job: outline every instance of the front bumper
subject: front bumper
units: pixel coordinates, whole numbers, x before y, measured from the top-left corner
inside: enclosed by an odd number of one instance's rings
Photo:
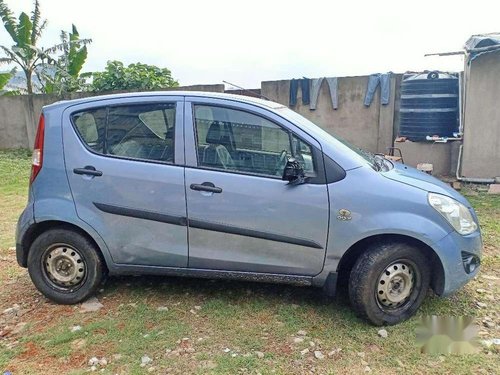
[[[463,286],[479,272],[479,265],[472,273],[467,273],[464,264],[462,257],[462,252],[474,255],[480,259],[482,250],[482,240],[480,230],[464,237],[455,231],[450,233],[440,241],[436,243],[434,247],[442,263],[444,271],[444,283],[443,290],[436,292],[442,296],[447,296],[455,292]]]

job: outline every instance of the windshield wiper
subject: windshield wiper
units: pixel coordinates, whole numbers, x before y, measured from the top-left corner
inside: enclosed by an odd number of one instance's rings
[[[376,171],[380,171],[383,165],[383,161],[381,165],[378,160],[377,155],[367,151],[360,148],[358,148],[361,153],[365,156],[365,158],[371,162]]]
[[[382,156],[375,154],[373,158],[374,163],[376,167],[377,171],[381,171],[384,167],[385,166],[384,159]]]
[[[375,154],[374,156],[374,160],[377,165],[379,169],[378,170],[388,171],[388,170],[392,169],[393,165],[393,163],[384,156],[386,155],[380,154]]]

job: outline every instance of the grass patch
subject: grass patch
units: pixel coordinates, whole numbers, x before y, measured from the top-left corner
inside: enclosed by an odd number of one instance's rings
[[[15,227],[20,211],[26,203],[31,160],[31,151],[20,149],[11,151],[0,150],[0,241],[0,249],[3,249],[14,246],[14,238]]]

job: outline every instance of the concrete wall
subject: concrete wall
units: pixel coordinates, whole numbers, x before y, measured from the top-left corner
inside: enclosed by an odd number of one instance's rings
[[[43,94],[38,95],[0,96],[0,149],[7,148],[33,148],[34,140],[39,115],[43,106],[62,100],[76,99],[96,95],[93,93],[72,93],[63,96]],[[218,84],[216,85],[200,85],[186,86],[168,89],[170,91],[182,90],[193,91],[224,92],[224,85]],[[117,93],[121,91],[102,93],[107,94]]]
[[[452,174],[453,167],[452,156],[452,142],[444,143],[420,142],[396,142],[393,146],[400,149],[403,155],[403,159],[405,164],[415,167],[420,163],[429,163],[433,165],[433,170],[432,174],[438,176],[447,176]],[[399,152],[395,152],[395,156],[399,156]]]
[[[396,105],[399,100],[399,86],[395,83],[402,76],[393,74],[391,81],[391,95],[389,105],[380,105],[380,89],[378,89],[371,106],[367,107],[363,104],[369,76],[349,77],[339,77],[338,82],[338,109],[334,110],[332,106],[328,83],[324,80],[321,87],[316,110],[310,110],[308,105],[303,105],[301,100],[302,94],[299,88],[297,105],[293,109],[332,134],[337,135],[360,147],[373,152],[386,152],[387,148],[392,146],[394,134]],[[271,100],[288,106],[290,81],[285,79],[280,81],[270,81],[262,82],[261,89],[263,95]]]
[[[473,178],[491,178],[500,176],[500,51],[496,51],[478,57],[466,66],[465,73],[466,78],[464,116],[464,139],[461,174],[466,177]]]

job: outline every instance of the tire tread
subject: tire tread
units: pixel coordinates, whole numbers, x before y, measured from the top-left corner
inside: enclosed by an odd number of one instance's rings
[[[88,298],[94,293],[101,283],[105,275],[105,265],[100,253],[93,243],[86,237],[74,230],[62,227],[54,228],[42,233],[33,241],[28,254],[28,272],[36,288],[49,299],[60,304],[76,304]],[[40,258],[46,248],[52,244],[61,242],[66,243],[78,249],[85,258],[87,265],[87,274],[83,285],[73,292],[62,292],[55,289],[48,284],[40,266]]]
[[[430,273],[427,260],[424,254],[419,248],[405,243],[394,242],[374,244],[365,251],[356,261],[351,271],[349,279],[349,297],[353,309],[358,316],[369,321],[373,324],[379,326],[396,324],[409,318],[413,315],[420,306],[427,293],[430,282]],[[380,273],[375,270],[384,268],[402,256],[408,258],[414,262],[419,266],[421,289],[414,302],[406,311],[402,311],[400,315],[395,315],[387,314],[378,306],[373,288],[378,279]]]

